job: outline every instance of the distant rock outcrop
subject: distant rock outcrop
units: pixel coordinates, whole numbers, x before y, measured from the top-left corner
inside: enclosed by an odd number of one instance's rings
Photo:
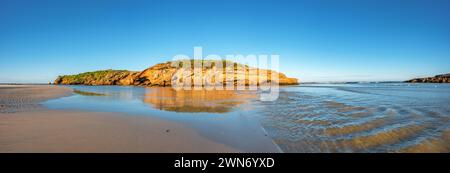
[[[197,79],[201,79],[204,81],[212,81],[219,85],[224,85],[230,83],[234,85],[243,85],[258,84],[258,79],[262,77],[281,85],[289,85],[298,84],[298,80],[295,78],[289,78],[285,75],[271,70],[259,69],[250,67],[236,63],[231,63],[233,66],[226,68],[225,65],[216,67],[214,61],[200,61],[202,64],[209,63],[207,67],[201,68],[201,71],[194,72],[193,70],[185,70],[181,69],[181,66],[173,66],[173,64],[180,64],[188,62],[189,60],[170,62],[157,64],[141,72],[136,72],[124,70],[106,70],[82,73],[75,75],[68,75],[60,76],[55,80],[54,84],[73,85],[126,85],[149,86],[170,86],[174,75],[180,76],[176,73],[183,73],[185,79],[181,79],[184,77],[175,77],[176,80],[185,80],[187,79],[193,81]],[[218,67],[220,67],[222,73],[222,80],[216,81]],[[271,79],[271,74],[278,75],[279,79]],[[203,80],[209,77],[214,80]],[[193,64],[194,64],[194,60],[189,61]]]
[[[419,78],[417,78],[405,81],[405,82],[414,83],[450,83],[450,73],[448,74],[437,75],[433,77]]]

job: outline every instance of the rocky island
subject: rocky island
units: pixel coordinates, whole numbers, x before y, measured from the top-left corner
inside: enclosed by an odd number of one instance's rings
[[[450,83],[450,73],[447,74],[437,75],[433,77],[417,78],[405,81],[405,82],[412,83]]]
[[[171,86],[172,77],[178,72],[181,67],[173,66],[174,62],[172,60],[164,63],[160,63],[153,66],[140,72],[139,71],[117,70],[103,70],[91,72],[87,72],[74,75],[68,75],[58,76],[54,83],[54,84],[67,85],[125,85],[148,86]],[[272,74],[280,76],[278,80],[275,79],[271,82],[275,82],[281,85],[294,85],[299,83],[296,78],[289,78],[284,74],[270,70],[254,68],[249,66],[237,63],[232,63],[233,67],[225,68],[227,63],[223,63],[223,70],[222,81],[218,81],[219,84],[233,83],[233,85],[246,84],[244,85],[254,84],[255,80],[259,86],[258,78],[263,77],[267,77],[270,82]],[[196,73],[192,70],[189,71],[187,75],[193,80],[193,78],[198,77],[202,78],[206,76],[213,76],[217,72],[216,61],[201,60],[202,65],[208,63],[209,65],[200,69],[202,73]],[[181,64],[184,62],[181,61],[174,64]],[[195,60],[190,60],[193,65]]]

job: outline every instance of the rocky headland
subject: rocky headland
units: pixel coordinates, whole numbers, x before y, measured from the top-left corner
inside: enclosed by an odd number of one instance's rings
[[[216,85],[224,85],[230,83],[234,85],[246,85],[255,84],[259,85],[258,79],[262,77],[281,85],[294,85],[299,83],[296,78],[288,78],[285,74],[269,70],[255,68],[236,63],[231,63],[231,67],[224,64],[228,63],[220,63],[222,67],[216,66],[217,61],[195,60],[202,62],[202,68],[198,71],[181,69],[182,67],[182,63],[186,63],[188,61],[192,64],[199,63],[192,60],[186,60],[184,61],[170,61],[157,64],[140,72],[124,70],[104,70],[91,72],[87,72],[74,75],[67,75],[59,76],[54,82],[54,84],[69,85],[125,85],[148,86],[171,86],[172,77],[178,73],[182,72],[185,79],[178,79],[175,77],[176,80],[187,80],[204,79],[207,77],[212,77],[212,80],[202,80],[205,81],[212,81]],[[222,72],[222,80],[214,81],[216,80],[218,71]],[[272,74],[274,75],[278,75],[279,79],[271,79]],[[178,66],[174,66],[173,64],[178,64]]]
[[[412,83],[450,83],[450,73],[448,74],[437,75],[433,77],[417,78],[405,81],[405,82]]]

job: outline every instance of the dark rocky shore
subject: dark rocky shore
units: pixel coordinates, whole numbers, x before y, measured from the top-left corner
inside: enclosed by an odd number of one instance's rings
[[[417,78],[405,81],[405,82],[412,83],[450,83],[450,73],[448,74],[437,75],[433,77]]]

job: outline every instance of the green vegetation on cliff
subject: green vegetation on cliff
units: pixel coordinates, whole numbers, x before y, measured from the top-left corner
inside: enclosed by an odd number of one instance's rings
[[[137,72],[133,72],[125,70],[114,70],[108,69],[110,70],[103,70],[91,72],[87,72],[74,75],[66,75],[60,76],[55,80],[55,84],[71,84],[78,85],[76,84],[95,85],[116,85],[120,84],[120,81],[130,75],[135,73]]]

